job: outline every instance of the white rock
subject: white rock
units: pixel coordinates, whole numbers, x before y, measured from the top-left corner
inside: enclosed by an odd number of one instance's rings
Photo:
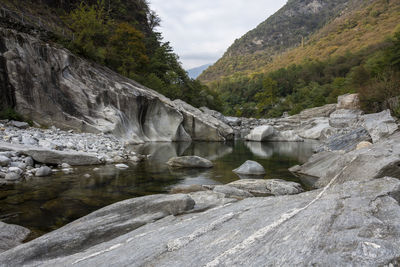
[[[116,164],[115,167],[119,169],[125,169],[129,168],[129,166],[124,164]]]
[[[265,125],[254,128],[249,135],[246,136],[246,140],[251,141],[266,141],[266,139],[274,134],[275,130],[272,126],[268,125]]]
[[[232,171],[238,174],[251,175],[262,175],[266,173],[264,167],[260,164],[257,162],[248,160],[238,168]]]

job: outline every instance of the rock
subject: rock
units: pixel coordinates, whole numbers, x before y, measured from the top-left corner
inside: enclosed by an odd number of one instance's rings
[[[0,254],[0,263],[10,266],[20,266],[26,264],[30,261],[39,259],[37,255],[40,255],[40,261],[47,260],[61,254],[66,255],[75,254],[93,246],[110,240],[126,233],[130,232],[147,224],[161,219],[167,216],[172,215],[176,216],[193,208],[195,204],[192,198],[187,195],[181,194],[173,195],[153,195],[131,199],[119,202],[98,210],[67,225],[57,230],[33,240],[18,247],[13,250],[7,251],[8,254]],[[13,259],[9,256],[16,252],[20,255],[19,259]]]
[[[225,116],[223,121],[229,125],[234,126],[240,126],[242,122],[242,120],[240,118],[228,116],[226,118]]]
[[[44,166],[40,167],[40,168],[36,170],[35,175],[35,176],[40,177],[50,176],[52,173],[52,169],[46,166]]]
[[[244,198],[255,197],[250,193],[248,192],[231,186],[225,185],[218,185],[213,188],[214,193],[215,192],[218,193],[222,193],[228,198]]]
[[[24,160],[24,161],[27,166],[32,166],[30,167],[34,166],[34,162],[32,158],[33,157],[26,157]]]
[[[328,104],[321,107],[317,107],[309,109],[304,110],[299,113],[299,114],[289,117],[290,118],[298,120],[306,120],[318,117],[329,117],[335,110],[336,112],[336,104]]]
[[[390,109],[379,113],[363,115],[360,120],[360,124],[368,131],[372,139],[373,143],[375,143],[382,139],[387,137],[394,133],[398,128],[398,126],[394,119],[390,113]]]
[[[63,168],[62,171],[64,174],[72,174],[74,172],[72,168]]]
[[[15,121],[10,121],[8,124],[11,126],[18,128],[23,129],[29,128],[29,124],[25,122]]]
[[[86,174],[85,173],[84,178],[90,178],[92,176],[90,174]]]
[[[26,146],[10,144],[5,142],[0,142],[0,150],[8,150],[17,151],[23,154],[27,155],[33,158],[37,162],[48,164],[58,164],[67,163],[73,166],[90,165],[94,165],[101,164],[101,161],[97,157],[97,155],[88,153],[78,152],[62,151],[50,150],[42,148],[30,146]]]
[[[115,167],[119,169],[125,169],[129,168],[129,166],[125,164],[116,164]]]
[[[316,139],[314,140],[320,139],[322,131],[330,127],[328,118],[316,118],[310,120],[306,122],[307,127],[304,127],[298,131],[298,135],[302,138],[307,139]]]
[[[265,126],[260,126],[255,128],[251,131],[249,135],[246,136],[246,140],[251,141],[257,141],[261,142],[262,141],[266,141],[268,137],[272,136],[273,135],[275,131],[273,127],[268,125],[263,125]]]
[[[23,170],[17,167],[9,167],[8,170],[9,173],[16,173],[20,175],[23,173]]]
[[[16,172],[10,172],[5,175],[5,180],[10,181],[15,181],[21,179],[21,174]]]
[[[359,94],[346,94],[338,97],[338,100],[337,109],[345,109],[356,110],[360,110],[360,103]]]
[[[0,167],[4,167],[8,166],[11,162],[10,158],[6,157],[7,156],[0,155]]]
[[[228,186],[234,187],[248,192],[255,196],[264,197],[274,195],[289,195],[298,194],[304,191],[299,183],[291,182],[278,179],[242,179],[244,180],[239,180],[228,184]]]
[[[318,178],[314,185],[319,188],[326,186],[330,181],[336,177],[337,183],[344,183],[350,181],[366,181],[381,178],[390,175],[390,176],[400,178],[400,133],[395,133],[389,138],[366,149],[355,150],[345,153],[344,151],[322,152],[314,155],[309,159],[307,163],[303,164],[297,174],[314,177]]]
[[[17,167],[21,169],[21,170],[25,170],[26,168],[26,164],[22,162],[11,162],[10,165],[12,167]]]
[[[201,211],[230,203],[238,201],[237,199],[231,198],[227,198],[224,193],[219,193],[211,191],[197,191],[199,192],[195,192],[189,193],[189,196],[194,200],[195,204],[194,209],[197,211]]]
[[[28,145],[38,145],[38,141],[33,138],[32,137],[23,135],[22,138],[21,142],[23,143],[21,144]]]
[[[75,222],[39,238],[0,254],[0,262],[6,266],[38,265],[43,266],[99,266],[103,265],[120,266],[292,266],[300,265],[309,266],[384,266],[397,261],[400,256],[400,235],[398,229],[400,218],[400,209],[398,201],[400,190],[400,181],[391,177],[365,182],[353,181],[340,185],[333,185],[325,190],[317,190],[295,195],[264,198],[250,198],[200,213],[164,217],[164,219],[150,222],[141,227],[130,227],[138,209],[127,207],[120,217],[117,212],[102,212],[105,222],[97,211],[86,219]],[[98,226],[103,226],[111,235],[104,235],[99,244],[99,233],[105,233],[104,229]],[[120,231],[110,232],[118,223]]]
[[[349,151],[356,149],[357,146],[360,142],[365,141],[371,141],[371,138],[368,132],[368,131],[363,128],[357,128],[345,134],[341,134],[335,135],[331,137],[324,141],[323,145],[316,150],[320,152],[324,150],[330,151],[343,150],[348,152]]]
[[[262,175],[266,174],[265,170],[263,166],[257,162],[248,160],[238,168],[232,171],[238,174],[249,175]]]
[[[212,168],[214,164],[210,161],[206,159],[196,156],[185,156],[183,157],[174,157],[170,159],[167,163],[170,167],[177,168]]]
[[[330,116],[329,122],[330,126],[338,128],[348,128],[353,127],[356,125],[362,114],[362,111],[358,110],[340,109],[332,113]]]
[[[3,223],[4,222],[0,222],[0,254],[3,252],[15,247],[21,244],[27,237],[30,233],[30,230],[21,226]]]
[[[61,168],[65,169],[68,168],[72,168],[70,167],[72,166],[67,163],[62,163],[61,166]]]
[[[358,150],[371,147],[373,145],[372,143],[367,141],[362,141],[364,142],[361,142],[357,145],[356,150]]]
[[[174,187],[170,189],[170,193],[173,194],[186,193],[184,194],[195,192],[201,191],[205,191],[208,190],[201,185],[194,184],[196,185],[180,185],[174,186]]]
[[[273,135],[267,138],[266,141],[277,142],[303,142],[304,140],[293,130],[286,130],[288,131],[283,131],[277,132]]]
[[[5,54],[11,51],[18,51],[18,57],[9,57],[4,63],[3,74],[9,88],[13,88],[13,105],[20,114],[42,125],[54,125],[53,131],[57,132],[59,128],[71,130],[75,132],[110,133],[131,143],[185,141],[195,140],[208,141],[225,141],[233,138],[233,130],[228,125],[213,117],[202,112],[198,109],[177,101],[173,101],[155,91],[141,85],[108,69],[76,56],[67,50],[50,43],[42,41],[31,35],[17,32],[2,28],[0,34],[3,38]],[[29,83],[29,90],[25,89]],[[20,74],[24,69],[24,75]],[[46,87],[41,86],[46,83]]]

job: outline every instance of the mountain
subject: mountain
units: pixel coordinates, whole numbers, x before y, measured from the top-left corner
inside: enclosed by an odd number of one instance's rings
[[[295,114],[305,109],[336,102],[337,95],[349,93],[359,93],[364,112],[376,112],[389,108],[395,116],[400,116],[400,0],[348,1],[307,1],[293,0],[266,21],[234,43],[227,51],[222,58],[200,75],[199,80],[207,83],[212,90],[219,92],[224,103],[224,114],[239,116],[278,117],[284,113]],[[320,14],[328,14],[331,18],[324,17]]]
[[[188,76],[193,79],[195,79],[205,70],[213,64],[207,64],[194,68],[187,70]]]
[[[314,33],[347,10],[351,10],[370,1],[354,0],[289,0],[286,5],[266,20],[237,40],[228,49],[225,53],[222,58],[200,75],[199,80],[208,83],[215,81],[238,72],[251,72],[273,60],[273,56],[281,54],[294,47],[301,46],[302,42],[307,41],[310,35]]]

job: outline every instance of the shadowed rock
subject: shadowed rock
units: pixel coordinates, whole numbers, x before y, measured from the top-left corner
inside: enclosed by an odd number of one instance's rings
[[[196,156],[184,156],[182,157],[175,157],[170,159],[167,163],[170,167],[177,168],[212,168],[214,164],[210,161],[206,159]]]
[[[262,175],[266,173],[264,167],[260,164],[257,162],[248,160],[238,168],[233,170],[235,173],[243,175]]]
[[[1,253],[12,248],[17,246],[21,244],[24,239],[26,239],[29,234],[30,234],[30,230],[21,226],[8,224],[1,222],[0,223],[0,253]],[[1,261],[0,264],[1,266]]]

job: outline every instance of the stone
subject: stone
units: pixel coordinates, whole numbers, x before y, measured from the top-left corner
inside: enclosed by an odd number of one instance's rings
[[[248,192],[255,196],[264,197],[274,195],[289,195],[298,194],[304,191],[300,184],[283,180],[277,179],[244,179],[229,183],[228,186],[234,187]]]
[[[34,166],[34,162],[32,158],[33,157],[26,157],[24,160],[24,161],[27,166],[32,166],[30,167]]]
[[[358,110],[340,109],[334,112],[330,115],[329,122],[330,126],[337,128],[347,128],[354,127],[357,123],[362,115],[362,111]]]
[[[40,167],[40,168],[36,170],[35,175],[35,176],[40,177],[50,176],[52,173],[52,169],[47,166],[44,166]]]
[[[86,174],[85,173],[84,178],[90,178],[92,176],[90,174]]]
[[[177,194],[182,193],[186,194],[194,192],[203,191],[204,191],[208,190],[201,185],[193,184],[195,185],[178,185],[171,188],[170,191],[171,194]]]
[[[358,150],[371,147],[373,145],[372,143],[367,141],[362,141],[364,142],[361,142],[357,145],[356,150]]]
[[[337,109],[345,109],[356,110],[360,110],[360,103],[359,94],[345,94],[347,95],[342,95],[338,97],[338,100]]]
[[[320,152],[324,150],[330,151],[343,150],[348,152],[349,151],[356,149],[357,146],[360,142],[365,141],[371,141],[371,138],[368,132],[368,131],[363,128],[357,128],[345,134],[340,134],[331,136],[331,137],[324,141],[322,145],[316,150]]]
[[[28,263],[29,261],[34,260],[40,255],[40,261],[46,259],[50,259],[57,255],[64,254],[75,254],[93,246],[107,241],[130,232],[145,225],[156,221],[171,215],[176,216],[194,208],[195,202],[188,195],[180,194],[173,195],[154,195],[130,199],[116,203],[98,210],[71,223],[57,230],[33,240],[14,249],[22,256],[18,259],[11,259],[10,255],[13,254],[13,250],[7,251],[8,254],[0,254],[0,262],[8,266],[20,266]]]
[[[18,167],[9,167],[8,170],[9,173],[16,173],[20,175],[23,173],[23,170]]]
[[[211,191],[197,191],[199,192],[194,192],[187,194],[194,200],[195,204],[194,209],[196,211],[202,211],[220,206],[238,201],[238,199],[232,198],[227,198],[225,194]]]
[[[115,167],[119,169],[125,169],[129,168],[129,166],[125,164],[116,164]]]
[[[8,166],[11,162],[10,158],[6,157],[7,156],[0,155],[0,167],[4,167]]]
[[[262,141],[266,141],[268,137],[272,136],[275,132],[275,129],[271,126],[267,125],[263,125],[255,128],[250,132],[250,134],[246,136],[246,140],[251,141],[257,141],[261,142]]]
[[[10,181],[16,181],[20,179],[21,179],[21,174],[19,173],[14,172],[10,172],[5,175],[5,180]]]
[[[21,170],[25,170],[26,168],[26,164],[22,162],[11,162],[10,165],[12,167],[17,167],[21,169]]]
[[[9,224],[3,223],[5,222],[0,222],[0,253],[1,253],[15,247],[19,245],[27,238],[30,233],[30,230],[21,226]]]
[[[215,192],[218,193],[222,193],[228,198],[241,198],[241,199],[245,198],[254,197],[252,194],[244,190],[239,189],[228,185],[218,185],[213,188],[214,193]]]
[[[38,145],[38,141],[35,139],[29,136],[27,136],[23,135],[22,138],[21,143],[25,145]]]
[[[72,166],[67,163],[62,163],[61,166],[61,168],[65,169],[66,168],[72,168],[70,167]]]
[[[369,133],[372,139],[373,143],[375,143],[382,139],[387,137],[391,135],[398,130],[398,126],[394,119],[391,115],[390,110],[386,110],[379,113],[363,115],[360,120],[361,126],[365,128]]]
[[[317,118],[309,120],[305,124],[307,126],[302,128],[298,131],[298,135],[302,138],[307,139],[313,139],[317,140],[320,139],[322,131],[330,127],[328,118]]]
[[[10,121],[8,124],[11,126],[21,129],[25,129],[29,128],[29,124],[25,122],[15,121]]]
[[[266,172],[263,166],[257,162],[248,160],[238,168],[232,171],[238,174],[249,175],[262,175],[266,174]]]
[[[267,138],[265,141],[278,142],[302,142],[305,140],[299,136],[296,131],[292,130],[285,130],[287,131],[283,131],[277,132],[273,135]]]
[[[10,150],[19,152],[19,153],[27,155],[31,157],[37,162],[45,164],[58,164],[67,163],[73,166],[92,165],[96,165],[101,164],[101,161],[98,159],[96,154],[93,154],[81,152],[61,151],[51,150],[39,147],[29,146],[10,144],[6,142],[0,142],[0,150]]]
[[[214,164],[210,161],[206,159],[196,156],[185,156],[183,157],[174,157],[168,160],[167,165],[174,168],[212,168]]]
[[[336,111],[336,104],[328,104],[321,107],[317,107],[309,109],[304,110],[299,113],[299,114],[289,117],[289,118],[297,120],[306,120],[318,117],[329,117],[332,112]]]

